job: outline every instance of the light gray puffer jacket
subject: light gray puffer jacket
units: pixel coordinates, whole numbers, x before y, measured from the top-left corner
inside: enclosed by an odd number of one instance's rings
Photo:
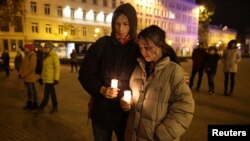
[[[190,124],[192,120],[195,106],[191,91],[189,87],[184,79],[184,72],[182,68],[177,64],[170,61],[168,56],[157,63],[155,69],[154,73],[150,75],[147,80],[145,68],[145,62],[139,59],[139,64],[134,71],[130,80],[130,85],[133,95],[132,106],[129,114],[127,126],[125,134],[126,141],[175,141],[179,140],[180,136],[186,131]]]

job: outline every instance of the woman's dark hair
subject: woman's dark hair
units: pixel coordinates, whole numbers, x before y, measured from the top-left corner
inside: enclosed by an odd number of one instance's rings
[[[235,44],[236,46],[237,42],[236,40],[230,40],[228,44],[228,48],[231,49],[233,49],[233,44]]]
[[[175,52],[171,46],[166,43],[165,38],[166,40],[166,35],[164,30],[163,30],[159,27],[155,25],[152,25],[144,29],[138,34],[137,39],[140,39],[152,42],[157,46],[161,48],[163,55],[163,57],[169,56],[171,61],[172,61],[179,64],[178,58]]]

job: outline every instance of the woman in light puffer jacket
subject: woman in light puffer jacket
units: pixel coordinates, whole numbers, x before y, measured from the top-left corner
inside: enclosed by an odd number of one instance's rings
[[[173,52],[169,52],[170,48],[165,41],[165,32],[157,26],[153,25],[141,31],[138,35],[138,44],[143,58],[138,59],[139,64],[135,69],[130,79],[130,85],[132,92],[132,98],[130,103],[123,98],[121,100],[121,107],[126,111],[130,110],[125,135],[125,141],[173,141],[179,140],[180,136],[187,130],[192,120],[194,112],[194,106],[195,106],[191,91],[185,80],[184,71],[178,64],[170,61],[170,57]]]

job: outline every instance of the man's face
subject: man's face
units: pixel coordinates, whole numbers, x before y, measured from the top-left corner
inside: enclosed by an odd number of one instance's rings
[[[128,35],[130,30],[129,21],[127,17],[128,16],[126,16],[123,14],[122,14],[119,16],[118,17],[115,22],[116,39],[117,38],[119,40],[124,40],[126,39]]]

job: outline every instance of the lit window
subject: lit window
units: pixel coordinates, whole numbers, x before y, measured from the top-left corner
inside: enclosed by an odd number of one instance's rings
[[[32,23],[32,32],[34,33],[38,33],[38,23]]]
[[[50,24],[46,24],[45,29],[46,33],[51,33],[51,25]]]
[[[60,17],[64,16],[63,15],[63,10],[61,6],[58,6],[57,11],[57,15]]]
[[[64,26],[63,25],[59,25],[58,28],[58,33],[62,35],[63,35],[64,31]]]
[[[71,35],[75,35],[76,34],[75,29],[76,28],[72,26],[71,29]]]
[[[36,13],[37,9],[37,5],[36,2],[30,2],[30,7],[31,13]]]
[[[45,4],[45,15],[50,15],[50,5],[49,4]]]

